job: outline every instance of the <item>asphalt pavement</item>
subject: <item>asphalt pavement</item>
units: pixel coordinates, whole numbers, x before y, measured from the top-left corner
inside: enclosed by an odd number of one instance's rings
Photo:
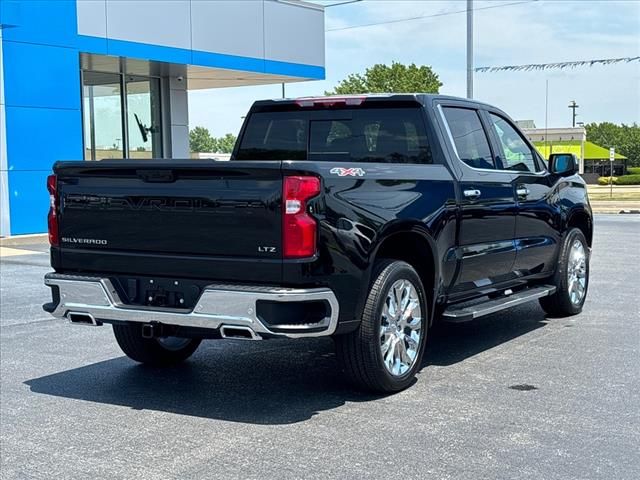
[[[40,305],[50,297],[41,280],[49,269],[46,245],[29,244],[3,249],[0,265],[0,471],[1,479],[169,479],[336,478],[521,479],[640,479],[640,259],[640,215],[604,215],[597,216],[589,295],[582,315],[563,319],[547,319],[535,302],[467,324],[440,326],[431,331],[425,361],[416,383],[404,392],[389,396],[369,396],[352,389],[341,377],[330,339],[252,342],[205,341],[190,361],[164,371],[137,365],[122,355],[108,326],[97,328],[74,326],[47,316]]]

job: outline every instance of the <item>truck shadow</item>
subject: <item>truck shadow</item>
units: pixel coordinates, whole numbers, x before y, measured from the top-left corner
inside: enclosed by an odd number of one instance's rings
[[[204,342],[194,356],[182,365],[166,369],[158,369],[137,365],[124,356],[26,381],[26,385],[35,393],[128,407],[137,410],[150,410],[251,424],[289,424],[304,421],[321,412],[339,407],[349,402],[372,401],[383,397],[365,394],[353,389],[341,376],[331,339],[310,339],[297,341],[275,340],[265,342],[219,341]],[[546,322],[543,313],[537,306],[525,306],[464,325],[439,325],[431,332],[420,381],[428,381],[428,365],[446,366],[454,364],[544,326]]]

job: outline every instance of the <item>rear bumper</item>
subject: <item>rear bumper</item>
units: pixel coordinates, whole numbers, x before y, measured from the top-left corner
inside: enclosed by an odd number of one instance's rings
[[[283,337],[294,338],[327,336],[333,334],[336,329],[339,315],[339,304],[332,290],[325,288],[299,289],[238,285],[210,285],[205,288],[192,310],[186,310],[155,307],[142,307],[127,305],[122,302],[115,288],[108,278],[49,273],[45,277],[45,284],[57,290],[52,303],[47,304],[43,307],[55,317],[71,319],[73,315],[90,317],[95,323],[134,322],[145,324],[160,324],[181,327],[189,327],[221,332],[226,328],[240,328],[250,330],[254,339],[265,337]],[[326,316],[313,323],[296,323],[294,318],[290,323],[278,323],[276,327],[267,325],[258,315],[258,301],[273,302],[326,302]]]

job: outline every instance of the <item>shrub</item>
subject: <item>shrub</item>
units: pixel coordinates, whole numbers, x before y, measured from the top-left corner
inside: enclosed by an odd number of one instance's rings
[[[627,175],[619,177],[613,177],[613,185],[640,185],[640,174],[633,174],[631,175]],[[608,185],[611,177],[605,176],[607,177],[598,177],[598,185]]]
[[[607,176],[603,176],[598,178],[598,184],[601,185],[609,185],[610,183],[610,178],[612,177]],[[617,184],[618,177],[613,177],[613,183],[614,185]]]
[[[628,173],[631,175],[640,175],[640,167],[628,167]]]
[[[632,175],[628,175],[622,176],[617,178],[614,182],[616,185],[640,185],[640,174],[630,174]]]

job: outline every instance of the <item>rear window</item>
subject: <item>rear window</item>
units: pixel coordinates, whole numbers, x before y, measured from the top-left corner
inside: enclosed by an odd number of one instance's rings
[[[297,160],[399,163],[433,163],[428,143],[421,108],[378,108],[305,110],[270,112],[258,112],[251,114],[235,157],[239,160]]]

